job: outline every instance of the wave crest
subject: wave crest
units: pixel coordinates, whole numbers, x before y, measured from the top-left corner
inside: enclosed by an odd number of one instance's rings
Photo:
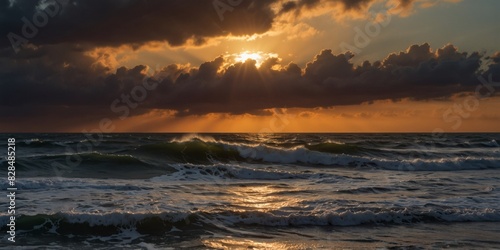
[[[500,213],[495,209],[476,209],[444,208],[439,207],[425,208],[410,207],[412,208],[393,208],[389,209],[375,208],[358,208],[353,210],[325,211],[305,213],[282,214],[278,212],[242,211],[219,211],[171,212],[140,214],[122,213],[94,214],[77,214],[67,213],[28,215],[23,215],[16,219],[16,229],[26,231],[36,231],[48,233],[56,233],[66,235],[110,235],[119,233],[125,229],[133,229],[141,234],[152,235],[164,234],[174,229],[181,230],[211,228],[215,228],[219,226],[243,224],[250,225],[273,226],[353,226],[370,224],[374,225],[381,224],[400,224],[422,222],[500,222]],[[1,216],[0,221],[4,225],[8,222],[8,216]],[[8,230],[5,225],[1,230]]]

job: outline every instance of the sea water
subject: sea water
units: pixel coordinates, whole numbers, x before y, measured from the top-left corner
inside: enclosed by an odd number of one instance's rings
[[[467,249],[500,248],[500,134],[444,134],[439,137],[429,134],[113,134],[95,135],[71,134],[2,134],[0,139],[5,142],[12,136],[16,141],[16,243],[7,242],[8,234],[4,233],[1,248],[10,249],[14,246],[36,247],[54,249],[283,249],[395,249],[460,248]],[[0,213],[0,225],[6,233],[10,216],[7,212],[8,199],[4,196]],[[7,160],[3,157],[0,164],[5,181],[0,182],[1,190],[7,190]]]

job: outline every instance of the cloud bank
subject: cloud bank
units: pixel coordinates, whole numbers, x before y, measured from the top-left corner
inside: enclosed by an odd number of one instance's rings
[[[0,2],[0,32],[3,36],[0,43],[1,48],[10,46],[10,41],[3,38],[11,32],[23,37],[23,30],[27,23],[26,34],[34,33],[30,27],[39,30],[30,42],[38,45],[47,44],[72,43],[86,43],[95,46],[118,46],[124,44],[140,45],[152,41],[164,41],[173,46],[182,45],[191,40],[196,44],[203,44],[205,39],[209,37],[263,33],[271,28],[274,16],[270,8],[274,1],[263,0],[243,1],[236,7],[224,12],[224,21],[221,21],[212,1],[186,0],[173,0],[169,1],[157,0],[138,1],[86,0],[64,0],[40,1],[37,5],[35,1],[18,0],[11,4],[7,1]],[[56,14],[51,16],[50,11]],[[47,17],[45,22],[43,15]],[[46,5],[51,8],[45,9]]]
[[[3,50],[0,54],[0,61],[4,66],[0,71],[0,105],[4,107],[1,112],[4,117],[15,116],[19,112],[5,107],[23,107],[26,112],[53,112],[49,110],[39,110],[43,107],[63,107],[67,109],[87,107],[87,114],[108,110],[115,99],[130,92],[146,80],[156,82],[157,86],[140,105],[144,110],[157,109],[174,110],[178,116],[201,115],[209,113],[252,114],[261,114],[263,110],[273,108],[309,108],[353,105],[387,99],[396,100],[406,98],[417,100],[443,99],[464,92],[473,92],[481,82],[478,77],[486,79],[492,74],[492,81],[500,81],[500,62],[498,54],[486,56],[478,52],[461,52],[452,44],[433,51],[429,44],[411,45],[406,51],[391,54],[379,61],[371,62],[367,61],[355,66],[351,61],[353,53],[333,54],[331,50],[322,50],[302,68],[295,64],[279,65],[279,58],[269,58],[258,67],[253,60],[231,64],[222,56],[195,67],[188,68],[174,64],[161,68],[152,75],[148,75],[148,66],[140,65],[133,68],[120,67],[114,73],[109,73],[106,68],[81,52],[81,48],[73,46],[48,46],[26,49],[15,56],[11,50]]]
[[[187,44],[203,45],[209,38],[261,34],[271,30],[275,22],[283,15],[290,13],[303,14],[309,11],[313,12],[316,7],[326,6],[337,15],[345,13],[364,16],[369,12],[369,6],[380,1],[376,0],[240,0],[236,1],[218,0],[146,0],[138,1],[126,0],[122,1],[106,0],[42,0],[38,1],[24,0],[15,0],[0,2],[0,35],[0,49],[30,43],[37,45],[73,43],[94,46],[119,46],[125,44],[135,46],[140,46],[149,42],[166,42],[172,46],[179,46]],[[382,3],[392,10],[403,10],[407,13],[412,10],[417,3],[419,7],[432,5],[436,1],[426,0],[386,0]]]

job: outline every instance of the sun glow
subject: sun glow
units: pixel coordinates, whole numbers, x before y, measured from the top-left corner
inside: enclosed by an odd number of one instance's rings
[[[255,52],[245,51],[236,56],[235,61],[238,62],[244,62],[250,59],[253,60],[254,60],[258,63],[261,63],[263,58],[262,53],[263,52]]]
[[[230,55],[229,57],[236,63],[243,63],[247,61],[248,60],[254,60],[257,67],[259,67],[266,59],[276,57],[274,58],[278,58],[278,55],[274,53],[265,53],[261,51],[243,51],[243,52],[235,54]]]

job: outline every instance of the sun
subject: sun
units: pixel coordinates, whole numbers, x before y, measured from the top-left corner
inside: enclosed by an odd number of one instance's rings
[[[257,63],[254,64],[258,67],[266,60],[273,57],[278,58],[278,55],[274,53],[265,53],[261,51],[247,51],[249,50],[239,53],[233,54],[229,56],[235,64],[236,63],[243,63],[247,61],[248,60],[253,60]]]
[[[258,64],[262,63],[263,58],[262,53],[263,52],[256,52],[244,51],[236,56],[235,59],[236,62],[245,62],[250,59],[253,60],[255,60],[257,63]]]

